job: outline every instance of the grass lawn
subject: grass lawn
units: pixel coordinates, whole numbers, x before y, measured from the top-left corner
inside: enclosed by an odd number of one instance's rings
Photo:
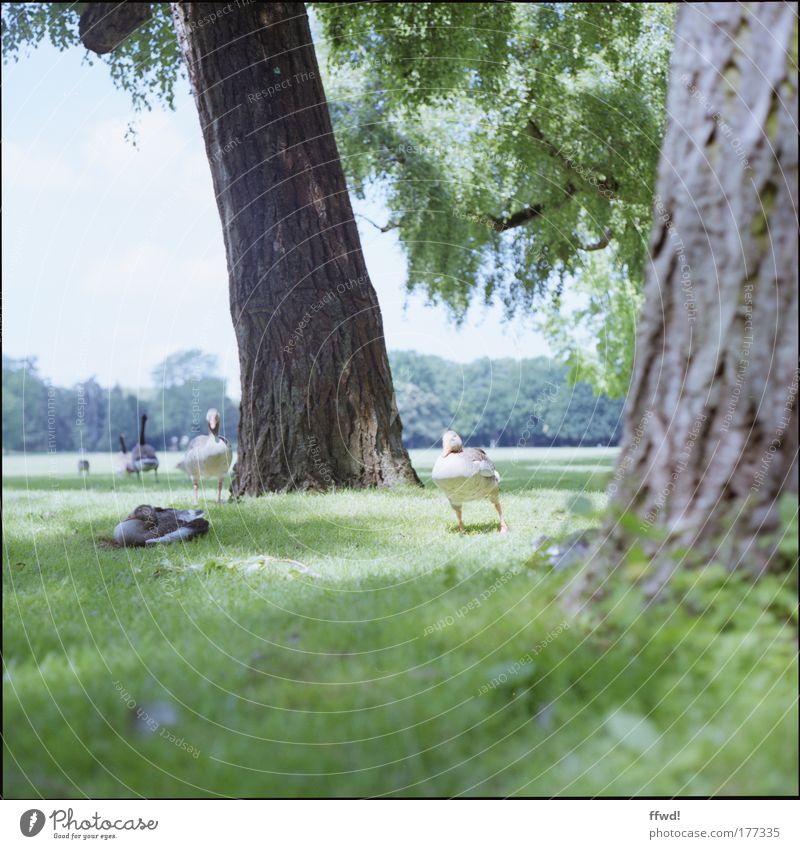
[[[4,459],[5,792],[7,797],[309,796],[797,794],[797,731],[796,598],[789,578],[768,578],[754,588],[717,567],[683,577],[671,601],[647,608],[632,584],[640,565],[633,560],[613,575],[614,590],[602,613],[566,620],[557,600],[576,571],[555,572],[533,554],[532,539],[593,524],[590,510],[571,510],[578,495],[602,510],[615,453],[604,449],[493,450],[503,478],[503,505],[512,534],[498,535],[495,512],[489,503],[465,506],[466,536],[455,533],[455,515],[428,479],[434,452],[414,452],[414,464],[428,485],[424,490],[275,495],[207,508],[212,532],[199,541],[151,550],[117,550],[105,543],[116,522],[138,504],[191,505],[191,486],[166,457],[160,481],[112,478],[107,456],[90,456],[92,472],[85,480],[76,473],[76,455]],[[286,559],[255,568],[230,568],[228,563],[258,555]]]

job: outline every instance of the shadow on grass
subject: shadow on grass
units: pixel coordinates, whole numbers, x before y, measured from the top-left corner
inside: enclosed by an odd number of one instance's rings
[[[460,532],[457,524],[452,524],[448,526],[447,531],[448,533],[466,536],[485,534],[490,533],[499,535],[499,521],[492,522],[472,523],[465,521],[465,529],[464,533]]]
[[[33,476],[4,476],[2,480],[3,488],[9,490],[77,491],[98,492],[139,492],[145,495],[151,492],[159,494],[179,493],[185,491],[191,496],[191,484],[184,475],[164,473],[160,475],[157,483],[152,476],[146,476],[140,481],[133,477],[121,477],[97,474],[85,477],[77,475],[71,476],[62,475],[56,476],[43,475]]]
[[[248,502],[241,504],[208,505],[204,511],[212,526],[207,534],[190,541],[150,547],[118,547],[112,541],[113,527],[122,517],[103,515],[88,519],[71,516],[59,526],[26,533],[10,533],[6,539],[9,564],[24,563],[28,567],[13,570],[23,583],[16,582],[21,590],[30,576],[35,588],[41,585],[41,573],[46,572],[50,578],[71,576],[80,578],[85,566],[97,577],[98,564],[103,572],[125,570],[131,566],[156,569],[167,556],[177,565],[203,562],[211,558],[236,559],[259,555],[309,562],[342,557],[358,560],[374,560],[383,558],[387,551],[398,546],[398,528],[396,519],[390,514],[360,513],[309,515],[298,516],[289,504],[265,513],[260,502],[255,504],[256,510],[247,511]],[[492,529],[493,525],[488,523],[480,527]]]

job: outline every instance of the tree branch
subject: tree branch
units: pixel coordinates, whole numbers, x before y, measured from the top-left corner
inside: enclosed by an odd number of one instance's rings
[[[493,217],[489,219],[495,224],[499,233],[522,225],[542,215],[544,211],[543,205],[537,204],[538,205],[526,207],[504,218]]]
[[[360,213],[355,213],[356,216],[366,221],[382,233],[385,233],[391,230],[399,227],[399,223],[389,221],[386,225],[382,226],[378,224],[368,217]]]
[[[601,180],[592,175],[589,170],[581,166],[564,153],[562,149],[558,148],[544,137],[540,129],[530,118],[526,126],[526,130],[531,137],[543,145],[551,156],[557,159],[574,174],[603,194],[608,197],[614,197],[619,189],[618,181],[612,177],[607,177]]]
[[[579,246],[579,249],[585,251],[595,251],[604,249],[608,246],[613,235],[611,228],[606,228],[603,237],[594,243]]]
[[[111,52],[117,48],[123,41],[148,20],[151,14],[151,3],[113,3],[99,2],[97,3],[88,3],[79,20],[79,34],[81,41],[86,48],[100,55]]]
[[[546,211],[546,207],[542,204],[535,205],[526,207],[504,218],[496,217],[491,217],[488,219],[494,223],[499,233],[525,224],[534,219],[542,216]],[[576,188],[572,183],[568,183],[564,190],[565,196],[568,198],[575,194]]]

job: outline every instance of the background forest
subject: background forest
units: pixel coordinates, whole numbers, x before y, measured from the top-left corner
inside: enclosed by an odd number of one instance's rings
[[[464,365],[408,350],[390,353],[398,407],[403,423],[404,443],[410,448],[425,448],[438,444],[445,427],[455,427],[472,445],[532,447],[616,445],[620,437],[623,401],[595,395],[588,383],[568,384],[568,367],[543,357],[520,360],[484,358]],[[130,446],[135,442],[140,413],[148,413],[147,438],[160,448],[175,447],[182,437],[204,432],[206,408],[216,405],[223,413],[224,430],[235,442],[239,417],[239,404],[225,394],[224,380],[217,376],[215,357],[197,350],[174,353],[152,372],[152,385],[139,391],[117,385],[108,390],[92,378],[71,387],[52,386],[37,370],[34,361],[3,357],[3,451],[116,451],[118,433],[124,433]]]

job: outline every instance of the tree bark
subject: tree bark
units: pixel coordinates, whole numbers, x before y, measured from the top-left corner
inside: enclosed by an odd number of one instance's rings
[[[608,527],[603,549],[606,566],[622,557],[637,536],[650,561],[648,587],[656,592],[682,562],[711,560],[755,573],[785,565],[776,551],[781,528],[777,503],[784,493],[798,493],[797,386],[798,257],[797,236],[797,20],[791,3],[689,3],[679,8],[668,98],[668,123],[660,161],[651,254],[620,459],[611,485],[612,505],[630,519]]]
[[[419,482],[401,441],[401,424],[395,402],[378,301],[367,272],[333,133],[306,14],[303,3],[173,3],[173,15],[199,113],[224,233],[229,274],[230,304],[239,350],[242,390],[237,462],[232,487],[233,496],[277,490],[380,486]]]
[[[87,4],[79,19],[79,35],[84,46],[100,55],[114,51],[121,43],[148,20],[151,14],[151,3],[92,2]]]

